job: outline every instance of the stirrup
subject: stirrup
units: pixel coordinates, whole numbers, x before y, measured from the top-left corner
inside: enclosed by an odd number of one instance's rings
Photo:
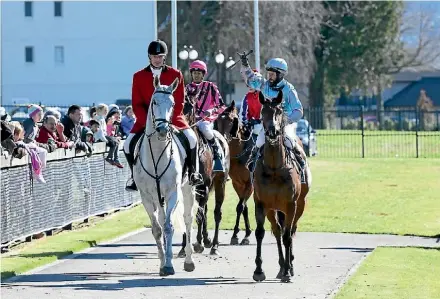
[[[138,189],[135,182],[133,178],[129,178],[126,184],[125,190],[128,191],[138,191]]]

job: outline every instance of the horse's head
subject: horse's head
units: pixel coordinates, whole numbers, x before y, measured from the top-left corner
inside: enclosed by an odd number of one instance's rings
[[[232,139],[233,138],[237,138],[238,136],[239,127],[238,114],[237,109],[235,105],[235,101],[232,101],[232,102],[223,112],[216,120],[217,124],[217,129],[228,141]]]
[[[177,77],[170,86],[161,85],[158,77],[156,76],[154,79],[154,86],[155,90],[151,99],[150,108],[154,129],[158,134],[159,138],[165,138],[170,130],[170,126],[172,119],[173,112],[175,103],[174,100],[173,93],[176,89],[179,83],[179,79]]]
[[[266,138],[272,143],[276,142],[280,136],[282,136],[285,124],[284,113],[281,104],[282,104],[283,96],[282,91],[279,91],[277,97],[271,100],[266,99],[263,94],[264,93],[259,92],[259,99],[262,105],[261,115],[262,115],[263,126],[265,131]]]

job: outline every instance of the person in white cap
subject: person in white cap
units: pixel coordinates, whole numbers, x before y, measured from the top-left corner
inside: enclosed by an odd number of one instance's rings
[[[35,140],[39,131],[37,123],[41,122],[43,115],[43,110],[40,106],[32,104],[33,105],[28,106],[28,112],[29,118],[25,120],[24,119],[23,125],[25,133],[24,136],[24,140],[26,144]]]

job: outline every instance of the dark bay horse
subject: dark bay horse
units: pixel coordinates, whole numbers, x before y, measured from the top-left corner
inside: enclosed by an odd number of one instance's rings
[[[276,98],[269,102],[260,92],[260,101],[262,105],[262,117],[265,134],[265,143],[263,151],[263,157],[259,159],[256,165],[254,177],[254,190],[255,214],[257,225],[255,234],[257,239],[256,266],[253,276],[254,281],[262,281],[266,279],[262,266],[261,247],[265,233],[264,226],[266,216],[271,224],[271,229],[276,239],[278,250],[280,271],[277,276],[283,282],[290,282],[290,277],[294,275],[293,266],[293,259],[292,238],[297,229],[297,224],[304,211],[306,200],[306,196],[311,186],[311,177],[310,168],[306,165],[306,183],[302,185],[298,167],[294,158],[284,144],[284,129],[286,121],[281,105],[283,97],[281,90]],[[284,256],[281,241],[281,236],[284,247]]]
[[[220,224],[222,217],[222,206],[225,196],[225,187],[230,167],[229,156],[229,148],[226,140],[218,131],[214,130],[214,134],[218,139],[223,150],[225,162],[224,163],[224,172],[213,172],[213,153],[211,148],[196,126],[195,105],[195,100],[186,96],[183,113],[196,133],[198,139],[199,149],[199,171],[203,178],[204,184],[196,186],[196,199],[199,205],[196,218],[198,228],[197,237],[197,241],[194,245],[194,251],[198,253],[203,252],[204,248],[211,248],[210,254],[215,255],[219,255],[218,247],[219,245],[218,237]],[[215,231],[213,240],[211,241],[208,235],[207,227],[208,209],[207,204],[211,190],[215,190],[215,207],[214,211]],[[184,257],[185,253],[184,249],[186,245],[186,236],[184,233],[182,245],[182,248],[178,255],[180,257]]]
[[[240,220],[242,213],[244,219],[246,232],[244,237],[240,244],[243,245],[249,245],[249,237],[252,233],[249,221],[247,201],[253,192],[253,188],[249,171],[246,167],[246,164],[252,151],[254,144],[251,128],[239,124],[238,113],[234,100],[229,106],[219,117],[216,122],[218,131],[224,136],[228,142],[230,153],[230,170],[229,175],[232,180],[232,184],[239,198],[239,201],[236,208],[236,221],[232,238],[230,244],[236,246],[239,242],[238,236]]]

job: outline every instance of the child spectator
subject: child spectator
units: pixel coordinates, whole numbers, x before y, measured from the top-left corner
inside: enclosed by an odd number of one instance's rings
[[[123,137],[127,137],[131,130],[134,125],[136,119],[133,111],[132,106],[127,106],[124,111],[124,115],[122,118],[120,127],[120,131]]]
[[[32,104],[28,108],[28,112],[29,118],[25,119],[23,123],[24,131],[24,141],[27,143],[34,141],[37,136],[39,128],[38,127],[37,123],[38,123],[42,120],[43,114],[43,110],[40,106]]]

